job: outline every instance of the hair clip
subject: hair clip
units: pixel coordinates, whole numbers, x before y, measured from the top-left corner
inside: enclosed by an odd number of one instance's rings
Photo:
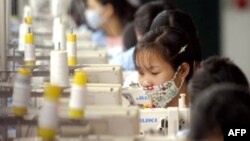
[[[180,54],[184,52],[185,52],[186,48],[187,48],[187,44],[181,48],[178,54]]]

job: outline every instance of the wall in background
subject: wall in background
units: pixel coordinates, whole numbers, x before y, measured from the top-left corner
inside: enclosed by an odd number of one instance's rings
[[[199,33],[202,45],[202,53],[203,59],[207,58],[208,56],[221,54],[220,53],[220,27],[219,0],[168,0],[174,3],[181,9],[189,13],[193,18]]]
[[[249,2],[248,4],[249,5],[244,8],[239,8],[235,2],[237,0],[221,0],[220,6],[221,18],[221,37],[222,55],[225,56],[230,57],[244,72],[247,76],[249,81],[250,80],[250,0],[246,0]]]

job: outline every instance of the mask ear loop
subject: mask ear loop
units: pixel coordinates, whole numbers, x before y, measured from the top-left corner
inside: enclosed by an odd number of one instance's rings
[[[175,80],[177,76],[181,69],[181,66],[182,65],[178,66],[177,70],[174,75],[172,79],[173,80]]]
[[[177,76],[181,69],[181,64],[177,69],[177,71],[176,71],[172,80],[175,80]],[[182,78],[181,83],[178,89],[179,92],[182,87],[184,83],[185,79]]]
[[[183,85],[185,80],[184,78],[181,78],[181,83],[178,89],[178,93],[179,92]]]

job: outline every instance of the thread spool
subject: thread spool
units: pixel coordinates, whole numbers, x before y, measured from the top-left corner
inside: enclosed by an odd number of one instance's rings
[[[58,85],[62,87],[68,87],[69,85],[69,72],[67,62],[67,52],[64,50],[55,50],[56,51],[51,51],[50,58],[50,83]],[[60,49],[60,43],[58,43],[58,45],[59,49]]]
[[[14,115],[18,116],[22,116],[27,114],[28,104],[30,99],[31,87],[31,71],[28,69],[24,68],[20,68],[18,71],[18,73],[16,75],[14,84],[13,89],[13,104],[12,111]]]
[[[32,24],[32,20],[31,11],[31,7],[27,5],[24,7],[23,20],[23,22],[28,24]]]
[[[25,47],[24,58],[25,66],[34,66],[36,65],[35,56],[35,51],[34,40],[34,36],[29,30],[29,33],[25,35]]]
[[[55,50],[58,50],[58,48],[56,48],[57,46],[56,44],[60,42],[61,44],[61,49],[64,50],[65,50],[65,40],[66,42],[65,30],[64,26],[60,18],[58,17],[54,19],[53,25],[53,29],[52,42],[53,42],[55,46]]]
[[[68,66],[76,66],[77,64],[77,54],[76,39],[77,41],[76,36],[76,34],[73,34],[73,30],[71,33],[67,35],[67,45],[68,61]]]
[[[180,94],[180,97],[178,101],[179,103],[179,108],[186,108],[187,107],[185,101],[186,94],[182,94],[184,93]]]
[[[29,6],[25,6],[23,16],[23,22],[24,23],[20,24],[19,29],[19,41],[18,50],[20,51],[24,51],[25,49],[25,36],[28,32],[29,34],[29,30],[31,32],[32,17],[31,16],[31,8]]]
[[[29,5],[25,5],[24,8],[23,14],[23,18],[28,17],[26,16],[31,16],[31,7]]]
[[[57,112],[58,102],[62,92],[62,90],[59,86],[53,85],[48,84],[45,88],[44,95],[44,102],[40,111],[39,110],[38,124],[39,128],[38,129],[38,134],[42,139],[49,140],[53,140],[55,137],[58,124],[58,110]]]
[[[32,14],[31,9],[32,8],[28,5],[27,4],[24,8],[23,14],[23,18],[24,22],[29,23],[27,24],[32,24],[32,17],[31,12]]]
[[[79,119],[83,118],[84,114],[84,110],[86,97],[87,96],[86,91],[87,76],[86,72],[80,71],[75,71],[74,77],[74,81],[71,90],[71,92],[69,104],[69,110],[68,114],[70,118],[75,119]]]
[[[54,44],[55,40],[56,33],[57,31],[56,32],[57,28],[56,30],[57,26],[58,25],[61,23],[61,19],[59,17],[55,17],[57,18],[54,18],[53,23],[53,30],[52,41]]]
[[[61,11],[62,7],[61,3],[63,3],[59,0],[52,0],[51,3],[51,8],[50,6],[51,10],[51,14],[53,17],[57,17],[62,15],[62,9]]]
[[[24,18],[24,22],[28,24],[32,24],[32,20],[33,22],[32,17],[28,16]]]
[[[28,31],[32,32],[31,29],[31,24],[23,23],[21,25],[20,23],[19,30],[19,39],[18,50],[20,51],[24,51],[25,45],[25,35],[28,33],[30,32]]]

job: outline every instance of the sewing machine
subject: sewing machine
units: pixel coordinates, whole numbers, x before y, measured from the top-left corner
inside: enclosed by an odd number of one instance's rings
[[[87,73],[88,77],[88,83],[99,83],[116,84],[122,84],[123,82],[122,74],[122,70],[121,66],[117,65],[99,64],[90,64],[85,67],[81,68],[78,69],[85,71]]]
[[[185,94],[181,94],[181,98],[179,100],[179,107],[158,108],[154,108],[142,109],[140,113],[141,116],[140,119],[141,134],[155,134],[172,136],[176,136],[177,132],[184,129],[188,128],[190,119],[189,114],[190,116],[189,109],[183,102],[184,100],[185,102]]]
[[[108,56],[106,51],[102,50],[96,50],[90,51],[82,50],[78,50],[77,54],[78,64],[107,64],[108,62]]]
[[[145,104],[150,103],[150,100],[146,94],[145,96],[145,94],[142,88],[141,88],[137,86],[130,86],[132,87],[123,88],[122,94],[123,96],[124,97],[129,101],[130,105],[141,105],[141,106]],[[131,84],[134,85],[139,85],[135,83],[136,84]]]
[[[138,107],[106,106],[87,106],[84,110],[84,116],[82,120],[71,120],[67,115],[67,109],[59,111],[59,125],[57,133],[61,137],[79,137],[90,138],[96,137],[98,138],[112,136],[118,138],[122,138],[125,140],[131,140],[135,138],[139,133],[139,111]],[[5,127],[10,126],[17,125],[17,129],[21,129],[21,126],[30,126],[37,127],[37,113],[35,112],[28,115],[24,117],[13,117],[10,112],[11,111],[6,110],[5,115],[0,117],[0,124]],[[31,116],[33,118],[26,118]],[[2,135],[6,135],[6,130],[5,133]],[[19,138],[21,136],[16,136]]]

